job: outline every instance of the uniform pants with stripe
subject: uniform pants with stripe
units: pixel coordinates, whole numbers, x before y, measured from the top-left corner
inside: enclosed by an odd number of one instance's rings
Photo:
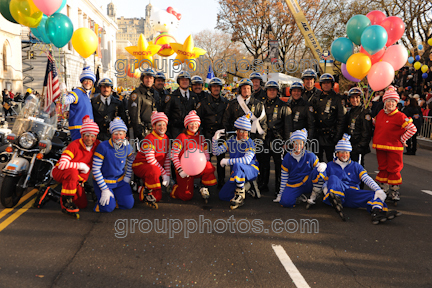
[[[376,153],[378,162],[378,168],[379,172],[376,177],[376,181],[383,183],[387,183],[390,185],[398,185],[402,184],[402,178],[400,173],[403,167],[403,150],[397,151],[391,151],[376,149]]]
[[[112,212],[117,206],[121,209],[131,209],[134,204],[134,200],[131,187],[129,183],[127,183],[123,180],[117,183],[107,183],[109,190],[114,194],[114,198],[110,198],[109,204],[103,206],[99,203],[101,196],[101,191],[95,179],[94,181],[94,190],[97,197],[98,201],[94,209],[95,212]]]
[[[317,168],[314,168],[304,183],[289,184],[289,180],[281,196],[280,204],[284,207],[289,208],[295,207],[296,201],[297,198],[304,194],[307,196],[311,193],[314,185],[322,186],[322,181],[319,180],[323,177],[317,170]]]
[[[152,190],[152,194],[156,199],[158,203],[162,198],[161,182],[160,181],[161,173],[160,169],[156,165],[152,165],[147,163],[143,163],[143,164],[133,167],[133,171],[136,176],[142,179],[143,182],[145,186],[148,190]]]
[[[253,166],[241,163],[236,163],[232,166],[232,170],[229,181],[226,182],[219,192],[219,196],[220,200],[225,201],[230,201],[234,197],[236,188],[239,186],[243,187],[245,183],[251,181],[255,180],[258,176],[259,170]]]
[[[61,170],[57,168],[59,167],[54,167],[52,171],[52,175],[54,180],[62,184],[62,188],[61,193],[62,196],[73,196],[73,202],[79,209],[83,209],[87,207],[87,200],[85,192],[83,188],[79,183],[81,179],[81,181],[86,181],[89,174],[82,174],[76,169],[69,169]]]

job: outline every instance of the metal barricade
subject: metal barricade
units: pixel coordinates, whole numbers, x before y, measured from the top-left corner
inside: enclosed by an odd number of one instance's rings
[[[423,116],[424,121],[423,126],[422,126],[418,135],[419,138],[423,140],[432,142],[432,117],[430,116]]]

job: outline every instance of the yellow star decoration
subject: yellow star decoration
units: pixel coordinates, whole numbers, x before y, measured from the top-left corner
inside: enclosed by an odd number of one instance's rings
[[[138,58],[138,63],[135,64],[135,68],[139,68],[139,63],[143,60],[147,60],[151,62],[153,67],[153,55],[154,55],[160,51],[161,47],[160,45],[155,45],[146,41],[142,33],[140,35],[137,46],[129,46],[125,48],[127,52],[134,56],[137,60]],[[145,61],[141,63],[144,65],[148,61]]]
[[[175,59],[176,60],[180,60],[182,64],[187,59],[194,59],[198,58],[202,55],[203,55],[208,52],[207,51],[203,49],[196,47],[194,47],[194,42],[192,36],[193,35],[189,35],[183,44],[179,43],[172,43],[170,44],[172,49],[177,53],[177,55]],[[196,65],[193,65],[193,63],[189,63],[190,70],[191,69],[196,70]],[[174,66],[180,65],[179,64],[175,61]]]

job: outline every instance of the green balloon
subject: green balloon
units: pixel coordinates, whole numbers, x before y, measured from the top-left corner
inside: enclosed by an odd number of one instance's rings
[[[363,15],[356,15],[352,17],[351,17],[347,23],[346,28],[346,32],[348,37],[351,41],[357,45],[364,44],[362,43],[361,42],[361,37],[363,32],[367,27],[371,26],[371,22],[368,17],[367,17]]]
[[[18,23],[12,16],[10,12],[9,5],[10,7],[10,1],[12,0],[0,0],[0,12],[5,19],[13,23],[19,24]]]
[[[54,13],[53,15],[49,16],[45,24],[46,35],[47,35],[52,44],[58,48],[62,48],[69,42],[72,37],[73,33],[73,25],[69,17],[63,14],[59,13]]]

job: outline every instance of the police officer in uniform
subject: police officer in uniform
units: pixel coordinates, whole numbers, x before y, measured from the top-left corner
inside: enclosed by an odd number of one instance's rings
[[[191,88],[194,93],[198,96],[198,100],[201,101],[206,98],[207,98],[208,95],[211,95],[208,92],[204,91],[203,90],[204,81],[203,80],[200,76],[196,75],[191,78]]]
[[[118,99],[119,98],[113,96],[112,92],[113,84],[112,80],[108,78],[104,78],[99,81],[100,94],[96,94],[91,100],[92,110],[93,110],[94,120],[99,127],[100,131],[97,138],[101,141],[109,140],[111,137],[109,130],[109,125],[112,120],[116,117],[120,117],[126,123],[127,118],[123,102]]]
[[[345,127],[345,108],[343,105],[341,98],[333,89],[335,81],[333,75],[326,73],[320,77],[320,84],[322,89],[322,93],[316,94],[309,101],[314,109],[315,129],[315,139],[317,139],[319,144],[319,150],[317,154],[318,158],[323,162],[323,156],[325,151],[327,162],[331,162],[333,159],[334,148],[338,141],[342,138]]]
[[[184,129],[184,119],[187,114],[192,110],[196,110],[199,101],[197,95],[193,92],[188,89],[191,83],[191,78],[190,74],[186,71],[181,71],[177,77],[177,82],[180,87],[170,94],[172,95],[167,95],[165,99],[165,114],[169,117],[168,131],[168,135],[170,139],[175,139]]]
[[[267,98],[267,94],[266,93],[262,87],[264,83],[261,75],[260,74],[260,73],[255,72],[250,74],[250,80],[252,81],[253,85],[253,89],[254,93],[252,95],[253,97],[262,102],[265,102]]]
[[[348,93],[348,99],[352,107],[347,114],[346,119],[347,117],[346,126],[347,128],[345,132],[351,135],[350,141],[352,146],[351,159],[353,161],[358,162],[361,156],[361,164],[364,168],[364,156],[368,153],[370,153],[370,149],[369,144],[371,140],[372,136],[372,127],[373,129],[371,113],[370,109],[365,109],[361,102],[362,90],[359,88],[355,87],[350,89]]]
[[[165,75],[161,72],[157,72],[155,76],[155,78],[153,88],[157,91],[159,95],[159,99],[156,100],[156,105],[157,111],[162,112],[164,111],[165,105],[165,96],[169,94],[167,90],[164,89],[165,85],[166,79]]]
[[[209,94],[203,99],[198,104],[197,109],[197,113],[201,120],[201,125],[204,137],[211,142],[212,138],[216,131],[224,128],[222,121],[223,116],[228,103],[228,100],[220,95],[223,84],[220,78],[215,77],[210,80],[209,85],[209,90],[212,94]],[[225,152],[217,157],[218,188],[221,189],[225,182],[225,167],[221,167],[220,162],[225,156]]]
[[[142,81],[139,87],[132,92],[128,101],[128,108],[131,126],[134,132],[134,137],[139,139],[140,141],[144,139],[151,131],[151,115],[153,111],[157,111],[156,104],[160,94],[152,88],[154,80],[156,74],[153,69],[149,69],[144,70],[141,74],[140,80]]]
[[[313,96],[321,93],[321,91],[315,87],[315,82],[317,78],[317,74],[313,69],[307,68],[309,69],[304,70],[301,76],[301,78],[304,83],[305,90],[303,92],[302,98],[306,101],[311,101],[309,100],[313,98]]]
[[[308,101],[305,100],[302,96],[304,89],[303,83],[297,82],[293,82],[290,87],[290,94],[291,96],[288,104],[292,111],[293,131],[305,129],[308,131],[308,138],[312,140],[314,133],[314,117],[313,108]]]
[[[263,103],[265,108],[268,127],[264,143],[264,151],[262,159],[260,163],[260,172],[258,184],[261,192],[268,192],[269,190],[268,184],[270,176],[270,159],[272,156],[275,167],[275,195],[280,190],[281,170],[283,150],[283,146],[289,139],[293,124],[292,126],[291,110],[286,103],[279,98],[280,85],[275,81],[268,81],[265,86],[265,89],[267,97],[266,101]]]

